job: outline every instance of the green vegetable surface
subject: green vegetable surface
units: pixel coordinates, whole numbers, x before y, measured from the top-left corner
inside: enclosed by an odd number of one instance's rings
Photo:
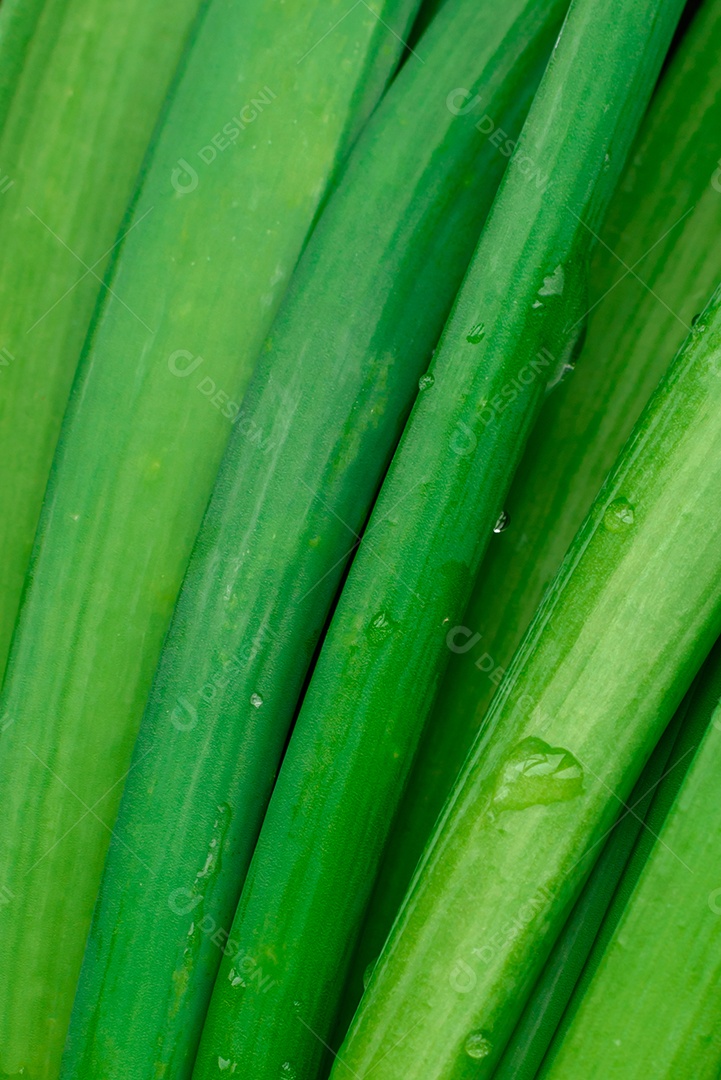
[[[422,851],[517,645],[607,473],[672,355],[714,288],[721,272],[717,241],[721,226],[721,194],[713,181],[721,152],[721,76],[717,59],[721,45],[721,2],[709,0],[697,14],[661,82],[612,203],[590,269],[588,332],[575,377],[564,380],[546,402],[504,506],[510,519],[507,529],[492,539],[469,605],[458,625],[449,625],[447,640],[451,655],[379,872],[348,990],[352,1008],[361,996],[363,973],[379,955]]]
[[[648,817],[648,825],[620,887],[622,904],[609,913],[616,925],[598,956],[592,957],[594,971],[589,980],[584,979],[573,1003],[572,1016],[539,1075],[548,1080],[573,1080],[580,1075],[591,1078],[633,1078],[644,1075],[665,1080],[715,1080],[721,1068],[721,1032],[718,1021],[718,988],[721,975],[721,912],[718,856],[721,849],[721,810],[718,797],[718,777],[721,766],[721,651],[717,645],[704,669],[674,754],[676,764],[661,784]]]
[[[673,754],[679,729],[686,716],[688,703],[694,692],[693,685],[652,753],[625,805],[619,807],[618,817],[609,833],[598,844],[599,855],[588,880],[553,946],[552,951],[507,1045],[493,1080],[533,1080],[546,1052],[591,951],[596,949],[598,934],[638,838],[644,827],[644,820],[658,784],[667,773],[677,767]]]
[[[96,0],[47,0],[43,3],[9,1],[0,6],[0,357],[0,672],[4,667],[50,466],[84,337],[153,128],[200,2],[194,0],[111,1],[99,6]]]
[[[18,89],[19,77],[26,59],[29,47],[47,0],[4,0],[1,6],[0,25],[0,56],[2,60],[0,67],[0,131],[4,125],[14,95]]]
[[[597,854],[599,840],[613,824],[653,748],[721,628],[721,557],[717,492],[721,470],[721,293],[715,294],[644,413],[568,553],[507,674],[425,854],[340,1055],[360,1075],[372,1067],[379,1080],[397,1076],[490,1077],[528,995]]]
[[[251,958],[276,985],[263,996],[252,991],[230,955],[222,960],[193,1076],[200,1080],[216,1075],[221,1061],[260,1080],[287,1072],[312,1076],[331,1030],[340,991],[379,856],[420,729],[442,669],[448,623],[458,619],[526,437],[547,388],[568,364],[576,335],[570,331],[585,311],[585,267],[591,229],[597,226],[650,92],[678,16],[678,4],[615,4],[610,15],[583,1],[572,8],[508,169],[452,315],[383,486],[323,645],[275,788],[231,932],[238,956]],[[432,1076],[410,1057],[393,1075]]]
[[[475,126],[482,113],[455,106],[481,94],[510,127],[521,124],[564,12],[560,3],[513,2],[500,14],[487,1],[451,0],[402,71],[362,136],[295,273],[285,304],[272,329],[218,476],[217,486],[196,545],[138,740],[89,940],[63,1071],[69,1077],[145,1078],[163,1067],[178,1078],[191,1068],[207,1004],[233,916],[302,683],[344,567],[351,553],[467,264],[506,160]],[[272,979],[249,956],[236,960],[262,1002]],[[293,404],[293,412],[278,415],[278,386]]]
[[[348,8],[339,0],[317,3],[213,0],[206,8],[154,145],[102,306],[94,322],[58,444],[0,704],[2,727],[0,795],[6,822],[0,841],[0,887],[11,900],[0,908],[0,1071],[45,1080],[56,1075],[93,904],[135,736],[170,616],[224,447],[257,355],[330,180],[374,105],[398,59],[414,3],[404,0]]]

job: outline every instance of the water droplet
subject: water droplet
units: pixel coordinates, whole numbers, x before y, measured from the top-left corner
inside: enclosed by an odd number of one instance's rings
[[[478,322],[472,327],[467,336],[467,341],[472,344],[478,344],[483,338],[485,334],[485,327],[483,322]]]
[[[542,285],[538,292],[538,296],[554,296],[563,294],[565,280],[565,276],[563,266],[559,264],[555,269],[552,274],[545,277]]]
[[[382,642],[389,636],[393,629],[393,625],[392,621],[385,611],[381,611],[372,618],[368,630],[368,635],[372,643],[377,644]]]
[[[206,860],[203,867],[196,875],[196,880],[200,880],[209,876],[214,868],[213,864],[214,862],[214,853],[210,850],[206,856]]]
[[[367,989],[377,962],[377,960],[374,960],[367,965],[364,971],[363,976],[363,986],[364,990]]]
[[[635,518],[634,509],[627,499],[620,497],[610,503],[605,512],[603,520],[604,525],[609,531],[616,532],[624,531],[629,528],[634,524]]]
[[[263,698],[257,693],[255,692],[251,694],[250,701],[251,705],[256,708],[260,708],[263,704]]]
[[[481,1030],[470,1034],[466,1040],[464,1048],[467,1055],[473,1059],[477,1060],[487,1057],[490,1053],[492,1049],[492,1045],[489,1039]]]
[[[435,381],[434,376],[430,373],[425,373],[419,380],[418,387],[420,391],[426,390],[432,387]]]
[[[493,533],[499,534],[505,531],[508,527],[510,523],[510,517],[506,511],[502,510],[493,528]]]
[[[563,747],[552,747],[537,737],[528,737],[520,742],[510,753],[502,765],[493,804],[502,810],[520,810],[536,805],[548,805],[558,802],[571,800],[581,794],[583,787],[583,769],[575,757]]]
[[[553,391],[575,371],[576,362],[582,350],[586,337],[588,322],[586,315],[581,319],[576,321],[566,332],[567,336],[563,347],[555,361],[549,352],[545,355],[553,361],[551,370],[546,385],[546,394]]]

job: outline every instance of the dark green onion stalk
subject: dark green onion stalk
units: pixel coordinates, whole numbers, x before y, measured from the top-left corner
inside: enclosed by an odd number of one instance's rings
[[[445,663],[447,629],[460,619],[475,574],[527,436],[548,387],[559,378],[572,353],[575,326],[585,313],[586,256],[671,38],[681,5],[666,3],[617,3],[603,9],[583,0],[571,9],[490,215],[470,269],[377,502],[314,671],[268,811],[231,932],[239,957],[251,956],[276,985],[263,997],[250,986],[231,954],[221,963],[194,1074],[197,1080],[216,1077],[220,1062],[262,1080],[288,1072],[312,1076],[330,1034],[338,998],[375,870],[426,713]],[[411,1075],[410,1058],[393,1075]],[[416,1075],[433,1076],[417,1061]],[[445,1035],[434,1040],[453,1053]]]
[[[721,879],[718,856],[721,845],[721,810],[718,797],[718,778],[721,765],[721,650],[717,644],[702,672],[665,776],[656,793],[642,833],[572,1001],[540,1075],[546,1080],[574,1080],[579,1074],[594,1080],[611,1076],[624,1080],[646,1075],[663,1080],[715,1080],[721,1068],[721,1009],[717,991],[721,974]]]
[[[600,927],[607,922],[608,909],[615,898],[620,879],[625,880],[630,856],[645,826],[645,819],[659,783],[670,771],[681,772],[675,753],[679,729],[684,722],[695,687],[694,683],[654,749],[625,805],[619,807],[618,817],[609,833],[598,845],[599,855],[592,872],[559,935],[494,1074],[494,1080],[533,1080],[537,1072],[592,949],[596,951]]]
[[[0,377],[0,673],[4,669],[50,467],[80,353],[137,177],[162,105],[200,4],[198,0],[108,0],[5,0],[0,7]]]
[[[591,265],[588,332],[575,377],[564,380],[546,402],[504,506],[509,524],[502,534],[493,537],[467,611],[447,633],[450,660],[383,858],[347,990],[346,1026],[361,995],[364,973],[379,955],[422,851],[517,645],[607,473],[666,366],[714,288],[721,270],[716,237],[721,233],[721,185],[718,162],[721,151],[721,72],[717,61],[721,44],[721,2],[708,0],[692,22],[657,91],[610,209]]]
[[[567,555],[515,657],[427,849],[340,1055],[347,1066],[361,1075],[372,1068],[380,1080],[399,1076],[490,1077],[526,1000],[597,855],[599,841],[612,826],[650,754],[721,629],[721,511],[717,493],[721,477],[721,289],[702,314],[644,412]]]
[[[55,455],[0,701],[0,800],[7,824],[0,835],[0,887],[11,900],[0,907],[0,1072],[50,1080],[57,1072],[92,910],[132,748],[173,607],[220,461],[260,348],[330,183],[396,65],[416,0],[381,0],[375,11],[358,4],[331,35],[327,31],[347,9],[344,1],[210,0],[203,12],[151,149],[105,293],[86,344]]]
[[[455,295],[507,160],[479,129],[479,97],[512,130],[521,126],[563,17],[563,3],[514,0],[500,12],[490,0],[450,0],[406,64],[360,139],[297,268],[287,299],[271,331],[219,474],[216,489],[197,542],[143,722],[89,938],[66,1054],[64,1076],[144,1079],[162,1069],[184,1077],[191,1066],[222,951],[233,951],[227,936],[302,685],[333,598]],[[262,1002],[268,1000],[273,977],[249,955],[235,962]],[[293,408],[279,411],[279,387]]]

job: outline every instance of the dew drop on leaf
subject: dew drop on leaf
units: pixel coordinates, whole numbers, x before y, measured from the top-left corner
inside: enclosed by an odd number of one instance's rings
[[[493,802],[499,810],[521,810],[536,805],[548,805],[573,799],[582,793],[583,787],[583,768],[576,758],[567,750],[561,747],[553,747],[537,737],[528,737],[516,745],[502,763]]]
[[[368,636],[372,644],[379,644],[389,636],[393,628],[393,624],[390,618],[385,611],[381,611],[372,618],[367,631]]]
[[[369,963],[366,967],[363,974],[363,985],[364,991],[368,987],[375,967],[377,962],[378,961],[374,960]]]
[[[509,527],[510,521],[510,517],[506,511],[502,510],[493,528],[493,533],[499,534],[505,531]]]
[[[621,532],[626,530],[633,526],[635,519],[634,509],[631,503],[626,499],[621,497],[612,501],[606,509],[603,520],[604,525],[609,531],[616,532]]]
[[[538,296],[551,296],[560,295],[563,293],[565,282],[565,276],[563,266],[559,264],[551,275],[545,277],[542,285],[538,292]]]
[[[470,1034],[467,1038],[464,1047],[466,1054],[473,1059],[477,1060],[482,1059],[488,1056],[492,1049],[492,1044],[486,1035],[481,1030]]]

